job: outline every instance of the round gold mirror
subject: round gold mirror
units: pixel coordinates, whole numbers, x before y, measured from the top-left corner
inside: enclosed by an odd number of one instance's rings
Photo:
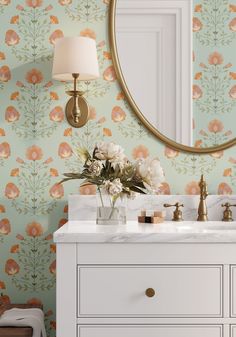
[[[109,11],[109,36],[113,63],[118,80],[127,101],[132,109],[145,127],[161,141],[169,147],[179,151],[200,154],[207,154],[224,150],[236,144],[236,139],[232,130],[233,120],[230,124],[230,118],[235,112],[233,108],[236,101],[236,87],[230,82],[224,92],[215,93],[206,92],[210,82],[214,86],[220,85],[225,76],[232,74],[229,61],[228,65],[219,52],[212,52],[207,56],[206,61],[193,66],[192,45],[193,36],[192,29],[192,17],[193,9],[191,0],[185,0],[178,3],[174,0],[167,1],[149,1],[111,0]],[[194,18],[196,24],[201,22],[198,18]],[[234,88],[234,95],[231,93]]]

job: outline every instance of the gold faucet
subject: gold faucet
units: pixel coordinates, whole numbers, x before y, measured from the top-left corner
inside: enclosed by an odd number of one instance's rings
[[[203,173],[201,176],[201,179],[199,183],[200,191],[200,200],[198,210],[198,216],[197,221],[208,221],[208,215],[207,210],[206,199],[208,195],[207,186],[206,182],[204,179]]]

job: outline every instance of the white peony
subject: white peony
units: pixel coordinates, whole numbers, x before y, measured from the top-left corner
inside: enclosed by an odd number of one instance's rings
[[[88,171],[96,176],[99,176],[101,172],[102,168],[102,166],[103,166],[101,161],[95,160],[97,161],[93,161],[90,165],[89,164]]]
[[[124,149],[119,145],[115,144],[111,142],[112,143],[110,143],[101,142],[96,145],[95,155],[96,157],[97,158],[101,160],[107,160],[111,162],[113,166],[119,165],[122,166],[126,158],[124,153]]]
[[[106,181],[105,183],[105,187],[109,195],[110,194],[112,196],[120,194],[123,190],[123,186],[119,178],[116,179],[112,181]]]
[[[147,159],[142,159],[138,161],[137,170],[138,174],[142,179],[145,187],[149,190],[156,192],[158,191],[161,185],[164,181],[165,179],[163,170],[160,164],[160,162],[158,158],[150,159],[152,158],[145,158]]]

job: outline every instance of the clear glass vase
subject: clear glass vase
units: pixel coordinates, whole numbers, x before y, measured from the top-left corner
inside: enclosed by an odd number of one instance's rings
[[[127,197],[119,198],[114,202],[116,203],[113,202],[112,197],[107,194],[98,194],[97,197],[97,216],[96,223],[99,225],[125,225],[126,223],[126,205],[127,199],[125,198]]]

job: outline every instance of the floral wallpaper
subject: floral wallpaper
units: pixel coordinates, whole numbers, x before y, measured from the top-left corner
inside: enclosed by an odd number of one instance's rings
[[[201,173],[205,173],[211,194],[231,194],[236,192],[236,157],[235,148],[208,155],[191,155],[175,151],[166,147],[151,135],[141,124],[129,107],[119,87],[111,60],[108,38],[108,16],[109,0],[0,0],[0,103],[1,114],[0,137],[0,168],[1,172],[0,191],[0,302],[43,303],[46,317],[47,336],[54,337],[56,328],[55,315],[55,280],[56,272],[55,257],[56,247],[52,240],[52,233],[66,222],[67,214],[67,197],[69,193],[94,194],[96,189],[87,186],[82,188],[77,184],[57,185],[64,171],[79,170],[80,166],[73,152],[79,144],[91,149],[98,140],[114,141],[122,145],[131,158],[158,156],[165,171],[166,181],[162,186],[160,193],[167,194],[195,194],[199,192],[198,181]],[[193,55],[194,67],[193,101],[194,107],[194,134],[196,146],[213,145],[228,140],[236,135],[235,123],[236,101],[236,2],[225,0],[194,0],[193,19],[194,51]],[[51,69],[53,45],[58,37],[76,35],[76,34],[96,39],[98,52],[101,76],[99,80],[81,84],[91,107],[89,122],[83,129],[72,129],[65,120],[64,109],[67,98],[65,90],[68,86],[51,80]]]

